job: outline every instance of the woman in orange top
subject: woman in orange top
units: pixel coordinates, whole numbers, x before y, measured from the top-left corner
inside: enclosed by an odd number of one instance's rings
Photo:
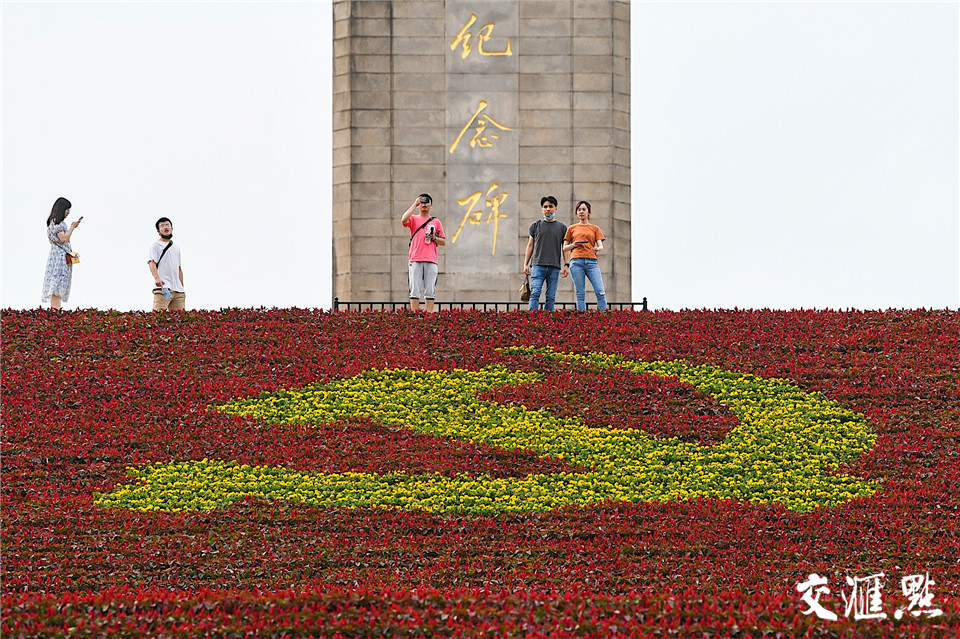
[[[604,235],[600,228],[589,222],[591,207],[587,201],[579,201],[576,208],[577,222],[568,227],[564,241],[563,250],[564,254],[571,250],[570,272],[575,288],[577,310],[585,310],[586,306],[585,280],[589,279],[597,299],[598,310],[606,310],[607,304],[602,277],[598,263],[597,254],[603,247]]]

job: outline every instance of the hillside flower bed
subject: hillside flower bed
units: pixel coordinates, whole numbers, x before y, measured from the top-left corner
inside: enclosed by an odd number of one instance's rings
[[[4,311],[2,321],[2,635],[7,636],[385,635],[392,636],[939,636],[960,634],[960,316],[954,312],[687,311],[676,313],[324,313],[316,310],[231,310],[217,312],[151,313]],[[820,592],[797,589],[812,574],[825,580]],[[811,601],[837,616],[833,621],[814,612]],[[927,591],[907,588],[919,574]]]

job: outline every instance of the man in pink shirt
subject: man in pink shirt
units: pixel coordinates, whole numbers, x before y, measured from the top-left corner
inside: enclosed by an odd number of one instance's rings
[[[410,294],[410,310],[418,310],[421,295],[425,298],[426,312],[434,312],[435,287],[438,276],[438,257],[437,246],[445,246],[445,236],[442,225],[438,219],[430,215],[432,200],[431,195],[423,193],[415,201],[403,214],[401,218],[402,225],[409,228],[411,233],[409,254],[408,278]]]

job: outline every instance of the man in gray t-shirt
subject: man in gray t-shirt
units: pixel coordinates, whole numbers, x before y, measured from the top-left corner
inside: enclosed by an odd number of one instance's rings
[[[529,310],[538,310],[541,291],[546,285],[544,310],[554,310],[556,292],[560,276],[566,278],[569,273],[569,261],[566,254],[562,249],[564,237],[567,229],[566,225],[556,220],[557,200],[554,196],[546,196],[541,199],[543,219],[534,222],[529,229],[529,238],[525,253],[524,272],[531,277],[531,290],[529,304]]]

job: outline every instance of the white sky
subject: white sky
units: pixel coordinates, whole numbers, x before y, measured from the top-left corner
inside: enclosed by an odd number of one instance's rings
[[[635,2],[632,6],[632,72],[634,301],[647,295],[653,308],[959,308],[960,299],[960,14],[957,2],[898,2]],[[23,3],[3,1],[0,10],[2,31],[0,103],[1,308],[37,308],[47,250],[44,222],[54,200],[63,194],[74,202],[73,216],[86,216],[72,242],[81,255],[67,308],[146,310],[151,302],[147,252],[158,216],[172,217],[183,254],[188,308],[331,306],[332,17],[330,3]],[[518,212],[522,219],[537,217],[535,210]]]

